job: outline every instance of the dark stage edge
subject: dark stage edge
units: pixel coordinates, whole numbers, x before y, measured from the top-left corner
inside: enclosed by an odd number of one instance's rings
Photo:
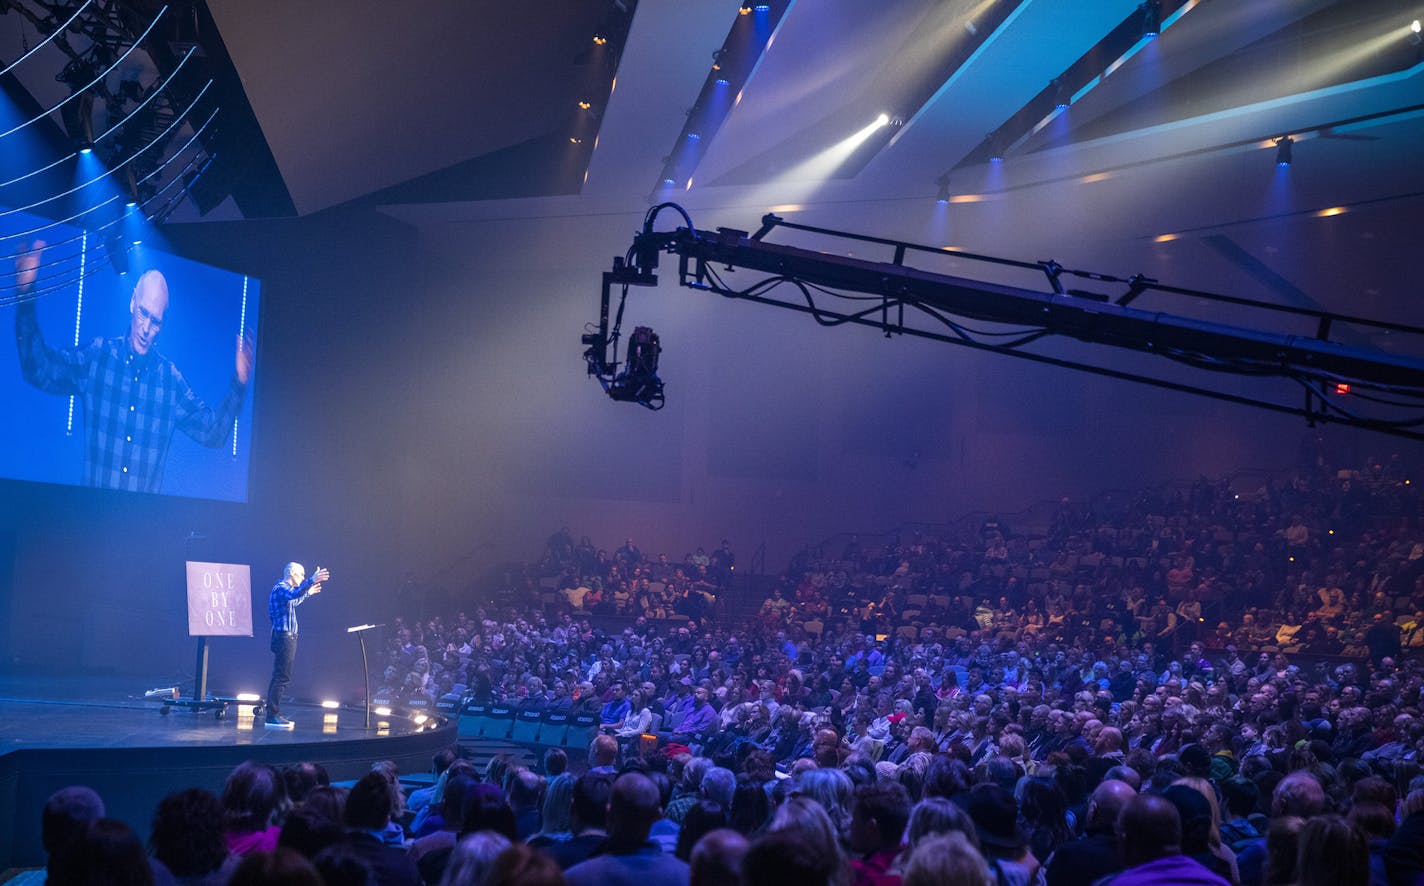
[[[265,730],[260,718],[240,717],[235,707],[221,721],[211,712],[175,708],[167,715],[160,715],[160,704],[134,697],[131,684],[121,689],[110,681],[22,679],[0,680],[0,869],[44,864],[40,832],[41,809],[52,792],[69,785],[87,785],[100,793],[109,817],[125,821],[146,843],[152,812],[161,798],[173,790],[199,786],[219,794],[230,770],[249,758],[279,767],[305,761],[322,763],[334,781],[360,778],[378,760],[394,760],[402,773],[428,772],[434,752],[457,743],[456,723],[435,718],[422,729],[406,718],[372,716],[372,728],[368,733],[360,708],[329,712],[315,706],[285,703],[283,712],[297,723],[295,730]],[[327,725],[326,715],[336,713],[335,729]],[[389,722],[389,729],[377,730],[377,722]]]

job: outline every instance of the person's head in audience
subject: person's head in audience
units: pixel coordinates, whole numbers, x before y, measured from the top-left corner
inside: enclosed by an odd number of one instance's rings
[[[344,823],[348,829],[373,833],[383,833],[390,821],[392,802],[392,788],[387,775],[380,771],[372,771],[363,776],[351,789],[345,804]]]
[[[1168,856],[1181,854],[1182,829],[1178,810],[1170,801],[1154,794],[1140,794],[1125,804],[1118,818],[1117,831],[1122,858],[1126,868],[1136,867]]]
[[[355,853],[350,847],[337,844],[323,849],[310,860],[320,876],[324,886],[378,886],[375,875],[367,861]]]
[[[790,798],[777,808],[767,828],[767,833],[780,832],[790,833],[829,859],[832,868],[839,873],[849,869],[839,832],[827,813],[818,803],[807,797],[798,796]]]
[[[303,809],[319,812],[330,820],[339,824],[344,821],[344,811],[346,799],[349,792],[346,788],[334,786],[320,786],[310,791],[302,805]]]
[[[512,841],[504,835],[493,831],[482,831],[462,836],[450,856],[439,886],[466,886],[470,884],[483,884],[485,876],[501,853],[512,845]]]
[[[1348,822],[1371,842],[1388,840],[1394,835],[1397,825],[1392,810],[1381,803],[1370,801],[1356,802],[1352,805],[1347,818]]]
[[[1300,846],[1300,836],[1306,822],[1302,817],[1288,815],[1272,818],[1266,836],[1267,859],[1264,866],[1263,883],[1267,886],[1283,886],[1296,883]]]
[[[230,833],[250,833],[264,830],[272,825],[276,816],[288,804],[284,780],[271,766],[254,761],[245,761],[237,766],[226,780],[221,798],[224,812],[226,830]]]
[[[90,824],[104,817],[105,809],[102,799],[93,789],[83,786],[71,786],[59,790],[49,797],[42,811],[41,824],[41,841],[46,854],[52,857],[60,853],[74,840],[83,834]]]
[[[466,799],[478,783],[477,779],[470,773],[474,770],[453,774],[453,770],[447,770],[446,779],[440,799],[440,814],[442,830],[456,832],[461,830]]]
[[[1286,776],[1276,785],[1272,795],[1272,817],[1291,815],[1308,819],[1322,813],[1325,807],[1326,796],[1319,780],[1307,771],[1295,771]]]
[[[1297,865],[1297,883],[1301,886],[1367,886],[1371,882],[1369,850],[1364,835],[1339,816],[1325,815],[1308,820],[1300,832]]]
[[[340,822],[328,817],[326,811],[303,805],[292,810],[283,821],[277,843],[279,847],[289,848],[310,859],[328,847],[344,842],[345,830]]]
[[[325,886],[320,875],[312,863],[299,854],[291,850],[280,848],[272,852],[256,852],[247,856],[234,872],[227,886]]]
[[[812,886],[831,883],[839,871],[837,860],[826,856],[792,831],[770,832],[753,842],[743,858],[742,881],[746,886],[787,886],[791,884],[806,884]]]
[[[140,840],[127,825],[114,819],[101,818],[92,822],[52,858],[47,883],[51,886],[152,886],[155,877],[149,859]]]
[[[955,831],[929,836],[915,846],[903,875],[902,882],[905,886],[994,886],[996,880],[984,858],[965,833]]]
[[[771,813],[770,799],[761,783],[747,776],[743,776],[737,779],[727,826],[749,837],[753,835],[766,825]]]
[[[986,857],[1016,859],[1024,854],[1025,840],[1018,823],[1018,809],[1012,793],[994,783],[983,783],[973,786],[962,801],[967,812],[974,823],[981,850]]]
[[[726,828],[728,821],[727,811],[719,804],[714,801],[702,799],[687,809],[680,827],[675,852],[676,857],[684,861],[689,861],[693,847],[702,836],[715,830]]]
[[[511,780],[509,802],[516,814],[538,807],[542,798],[544,779],[530,769],[524,769],[517,772]]]
[[[612,735],[597,735],[590,744],[589,757],[590,768],[610,768],[616,766],[618,754],[618,742]]]
[[[853,784],[845,773],[837,769],[819,768],[805,773],[801,778],[798,787],[798,792],[818,803],[827,813],[839,833],[845,835],[848,830],[850,821],[850,801]]]
[[[180,877],[194,877],[207,874],[220,868],[227,859],[229,852],[224,836],[224,819],[222,803],[211,792],[195,788],[168,794],[156,806],[152,819],[149,844],[152,854],[174,875]]]
[[[927,838],[950,833],[961,833],[977,850],[978,838],[973,820],[959,805],[942,797],[929,797],[915,804],[911,810],[906,829],[906,842],[911,849]]]
[[[573,792],[577,780],[567,773],[550,779],[547,785],[541,807],[541,832],[547,834],[565,834],[572,831],[571,812]]]
[[[1126,765],[1118,765],[1109,769],[1104,776],[1104,780],[1116,780],[1129,786],[1135,792],[1141,788],[1141,775],[1134,769]]]
[[[462,808],[460,834],[464,835],[484,830],[492,830],[505,836],[512,841],[518,840],[515,815],[502,790],[492,784],[478,783],[467,791]]]
[[[1194,856],[1209,852],[1212,821],[1211,809],[1206,799],[1196,790],[1182,783],[1175,783],[1163,791],[1161,796],[1171,802],[1177,811],[1181,828],[1180,848],[1182,854]]]
[[[1253,781],[1239,775],[1228,778],[1221,782],[1220,789],[1222,800],[1225,807],[1222,817],[1229,820],[1246,818],[1256,811],[1259,800],[1259,789]]]
[[[613,784],[608,807],[608,831],[611,842],[623,845],[638,845],[647,840],[652,826],[662,815],[659,793],[653,782],[642,774],[630,772],[618,777]]]
[[[567,771],[568,763],[567,753],[562,748],[548,748],[544,754],[544,765],[545,775],[551,780]]]
[[[299,804],[303,802],[310,791],[316,787],[330,784],[329,777],[325,769],[317,763],[303,762],[283,769],[282,774],[289,799],[294,803]]]
[[[739,886],[743,880],[742,875],[743,863],[750,846],[745,837],[730,829],[717,829],[709,832],[695,843],[689,861],[689,886]]]
[[[714,766],[707,770],[702,777],[700,791],[703,798],[716,802],[725,809],[731,809],[736,787],[736,776],[731,770],[722,767]]]
[[[571,828],[574,835],[606,831],[608,806],[612,791],[613,778],[606,774],[589,772],[579,777],[574,785],[570,811]]]
[[[909,818],[911,805],[905,789],[896,782],[860,785],[853,794],[850,836],[851,847],[855,852],[867,854],[898,849]]]
[[[551,857],[522,843],[514,843],[498,855],[480,882],[481,886],[564,886],[565,880],[562,869]]]

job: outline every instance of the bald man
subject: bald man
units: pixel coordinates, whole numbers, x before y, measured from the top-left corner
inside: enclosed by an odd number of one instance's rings
[[[82,407],[86,446],[82,479],[83,485],[155,493],[161,492],[165,464],[174,431],[178,429],[204,447],[223,447],[242,406],[253,360],[251,339],[238,336],[234,377],[218,410],[211,409],[194,393],[176,367],[155,349],[170,305],[167,283],[161,272],[151,269],[138,277],[129,301],[130,324],[127,335],[71,348],[50,348],[43,339],[32,294],[44,241],[38,241],[15,261],[15,279],[21,301],[16,314],[16,341],[24,381],[44,392],[78,397]]]
[[[662,815],[660,792],[655,783],[640,773],[630,772],[618,777],[614,784],[608,806],[608,837],[602,853],[569,868],[565,873],[568,886],[664,886],[688,886],[689,866],[673,855],[664,853],[658,842],[649,839],[651,827]]]

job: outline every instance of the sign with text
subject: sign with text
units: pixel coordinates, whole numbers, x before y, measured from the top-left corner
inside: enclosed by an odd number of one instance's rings
[[[251,588],[250,565],[230,564],[187,561],[188,630],[191,636],[252,636]]]

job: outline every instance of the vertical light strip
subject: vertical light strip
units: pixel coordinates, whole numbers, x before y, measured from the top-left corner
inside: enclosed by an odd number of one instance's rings
[[[246,314],[249,276],[244,275],[243,279],[242,296],[239,330],[238,329],[239,342],[244,337],[246,328]],[[237,458],[238,450],[238,427],[240,420],[240,416],[234,419],[232,454],[233,458]]]
[[[85,273],[87,254],[87,231],[82,234],[81,247],[81,259],[76,308],[76,316],[73,343],[74,347],[78,348],[80,337],[80,322],[82,314]],[[75,401],[75,395],[70,395],[69,400],[66,430],[66,436],[72,435],[73,425],[73,416]]]

